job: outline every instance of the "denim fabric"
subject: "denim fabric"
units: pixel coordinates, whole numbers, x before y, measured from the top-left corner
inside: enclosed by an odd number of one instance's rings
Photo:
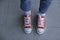
[[[40,0],[39,12],[41,13],[45,13],[50,5],[52,0]],[[32,0],[21,0],[21,8],[23,11],[27,11],[31,10],[32,2]]]
[[[45,13],[48,9],[50,5],[52,0],[42,0],[40,1],[39,12],[41,13]]]
[[[21,8],[23,11],[27,11],[31,10],[31,4],[32,0],[21,0]]]

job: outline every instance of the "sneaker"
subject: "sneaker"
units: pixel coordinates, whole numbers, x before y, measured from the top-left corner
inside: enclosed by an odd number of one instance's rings
[[[37,29],[37,33],[39,34],[43,34],[45,30],[46,26],[46,15],[44,14],[40,15],[39,13],[38,18]]]
[[[29,34],[30,32],[31,34],[32,28],[31,18],[31,14],[30,16],[26,15],[24,15],[24,29],[25,33]]]

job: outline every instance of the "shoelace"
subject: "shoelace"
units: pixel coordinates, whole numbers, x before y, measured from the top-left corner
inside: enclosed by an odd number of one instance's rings
[[[25,25],[26,26],[30,26],[31,25],[30,18],[31,17],[24,17]]]
[[[38,25],[44,25],[44,20],[39,19]]]
[[[44,17],[42,21],[42,18],[39,18],[38,21],[38,26],[43,27],[45,26],[45,20]]]

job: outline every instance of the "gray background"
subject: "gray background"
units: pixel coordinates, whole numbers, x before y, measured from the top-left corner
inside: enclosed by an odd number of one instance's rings
[[[20,0],[0,0],[0,40],[60,40],[60,0],[53,0],[51,4],[51,5],[46,13],[47,19],[47,28],[46,32],[42,35],[38,35],[36,32],[35,28],[36,26],[36,22],[34,20],[36,19],[34,19],[38,11],[39,4],[39,0],[32,0],[32,15],[33,25],[33,29],[31,34],[25,34],[23,30],[23,12],[20,8]]]

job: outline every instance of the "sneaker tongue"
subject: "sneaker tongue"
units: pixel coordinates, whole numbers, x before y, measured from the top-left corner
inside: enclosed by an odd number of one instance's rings
[[[39,20],[44,20],[45,18],[45,16],[39,16]]]
[[[38,19],[41,21],[45,19],[43,18]]]

